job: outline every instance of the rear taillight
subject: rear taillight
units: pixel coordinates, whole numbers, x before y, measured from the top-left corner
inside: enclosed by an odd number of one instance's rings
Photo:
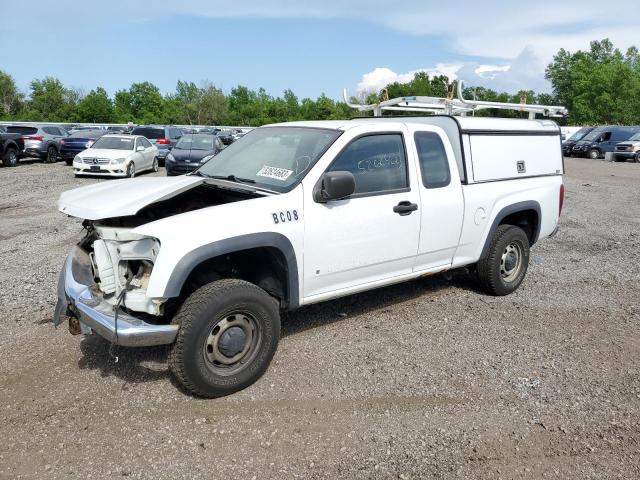
[[[24,140],[28,140],[43,141],[44,137],[42,136],[23,136]]]
[[[165,138],[161,138],[163,139],[158,139],[156,140],[156,144],[159,144],[166,145],[170,144],[170,140]]]
[[[559,194],[559,217],[561,213],[563,208],[563,206],[565,193],[565,189],[564,184],[561,184]]]

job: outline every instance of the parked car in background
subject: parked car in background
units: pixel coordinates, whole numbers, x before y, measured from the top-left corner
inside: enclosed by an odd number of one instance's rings
[[[224,148],[222,142],[219,137],[211,134],[189,134],[182,137],[166,158],[165,165],[168,176],[179,175],[194,171]]]
[[[145,137],[158,148],[158,158],[160,165],[164,165],[166,157],[177,142],[183,135],[182,130],[176,127],[170,126],[156,126],[150,125],[135,127],[131,132],[132,135],[141,135]]]
[[[634,126],[603,126],[595,129],[588,134],[573,147],[572,152],[573,156],[588,157],[594,159],[601,158],[608,152],[614,152],[616,144],[630,139],[636,133],[640,131],[640,127]]]
[[[618,143],[615,148],[614,155],[614,161],[626,161],[630,159],[634,160],[635,162],[640,163],[640,131],[632,136],[629,140],[622,142]]]
[[[30,157],[37,157],[42,159],[49,163],[54,163],[58,160],[59,152],[59,141],[68,136],[68,132],[60,127],[54,126],[33,126],[11,125],[7,127],[7,133],[17,133],[21,134],[24,140],[24,151],[21,156]]]
[[[0,127],[0,158],[3,166],[12,167],[17,165],[19,157],[24,148],[24,141],[22,135],[18,133],[6,133],[6,127]]]
[[[61,159],[65,161],[67,165],[71,165],[75,156],[86,149],[91,147],[96,140],[108,133],[106,130],[96,129],[94,130],[80,130],[73,133],[68,137],[60,140],[60,145],[59,154]]]
[[[158,148],[150,143],[149,139],[139,135],[113,135],[107,134],[99,138],[90,148],[83,151],[76,156],[72,162],[75,176],[86,175],[95,175],[133,178],[138,173],[145,170],[158,171]]]
[[[6,127],[2,125],[0,125],[0,133],[6,133]]]
[[[220,139],[224,145],[229,145],[234,142],[234,138],[231,131],[229,130],[221,130],[216,134]]]
[[[572,156],[572,150],[576,143],[584,138],[588,134],[593,131],[595,127],[583,127],[572,135],[562,143],[562,148],[564,156]]]

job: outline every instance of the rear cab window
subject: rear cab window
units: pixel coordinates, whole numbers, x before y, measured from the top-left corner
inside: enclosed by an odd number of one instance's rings
[[[8,126],[7,128],[7,132],[10,133],[16,133],[24,135],[31,135],[36,134],[38,129],[34,127],[18,126]]]
[[[445,150],[444,145],[439,135],[433,132],[416,132],[414,136],[420,167],[422,182],[425,188],[440,188],[449,185],[451,178],[448,159]]]

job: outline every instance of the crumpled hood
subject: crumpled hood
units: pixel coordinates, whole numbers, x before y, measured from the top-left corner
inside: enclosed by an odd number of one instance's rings
[[[180,176],[176,177],[159,177],[127,179],[103,182],[62,192],[57,206],[62,213],[83,219],[93,220],[134,215],[147,205],[170,198],[192,188],[199,186],[205,182],[204,178],[196,176]]]

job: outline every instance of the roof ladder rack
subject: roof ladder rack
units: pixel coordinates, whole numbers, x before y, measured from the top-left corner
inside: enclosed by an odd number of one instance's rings
[[[382,116],[382,111],[404,111],[428,113],[438,115],[457,115],[464,116],[468,113],[486,109],[497,109],[528,112],[530,119],[535,119],[537,114],[548,117],[565,117],[569,112],[564,106],[555,106],[526,104],[526,96],[521,103],[496,102],[476,100],[468,100],[463,97],[463,80],[455,81],[457,88],[457,98],[453,96],[454,88],[454,83],[448,84],[448,97],[410,96],[388,99],[386,95],[384,101],[378,103],[365,105],[351,103],[348,98],[346,89],[342,90],[344,101],[351,107],[361,112],[372,111],[375,117]]]

